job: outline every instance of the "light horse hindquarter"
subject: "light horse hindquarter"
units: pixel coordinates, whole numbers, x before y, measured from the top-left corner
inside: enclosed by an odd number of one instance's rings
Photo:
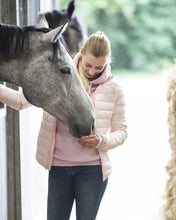
[[[82,84],[74,64],[69,54],[68,54],[61,41],[63,32],[66,24],[53,30],[47,29],[47,23],[44,17],[42,15],[38,21],[36,27],[31,26],[23,27],[0,24],[0,81],[13,83],[21,87],[22,87],[25,98],[32,104],[43,109],[57,118],[69,127],[69,131],[72,136],[79,137],[90,134],[94,128],[95,112],[91,101]]]

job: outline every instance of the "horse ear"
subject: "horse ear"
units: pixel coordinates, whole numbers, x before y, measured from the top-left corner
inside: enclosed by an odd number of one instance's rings
[[[36,27],[39,28],[49,28],[48,22],[47,21],[44,15],[40,15],[37,22]]]
[[[74,4],[74,0],[70,2],[68,6],[67,11],[69,19],[72,17],[73,12],[75,8]]]
[[[57,41],[57,40],[62,34],[65,30],[66,29],[69,22],[68,19],[63,25],[58,27],[54,29],[49,32],[42,35],[42,40],[46,42],[52,42],[52,43]]]

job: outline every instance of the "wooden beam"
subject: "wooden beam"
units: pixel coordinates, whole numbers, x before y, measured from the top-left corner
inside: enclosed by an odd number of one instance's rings
[[[19,113],[11,108],[7,107],[6,127],[6,131],[7,151],[7,180],[8,202],[8,220],[21,220],[21,185],[20,164],[20,151],[19,130]],[[13,87],[12,85],[11,88]]]
[[[1,0],[1,22],[4,23],[14,24],[15,26],[16,22],[16,1],[10,0]]]

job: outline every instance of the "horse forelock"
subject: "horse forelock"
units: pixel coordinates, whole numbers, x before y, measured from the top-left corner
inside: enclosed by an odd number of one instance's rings
[[[0,24],[0,59],[4,59],[6,60],[20,57],[28,52],[29,46],[29,32],[36,31],[45,33],[49,31],[49,29],[44,28],[40,29],[33,26],[22,27],[11,25]]]

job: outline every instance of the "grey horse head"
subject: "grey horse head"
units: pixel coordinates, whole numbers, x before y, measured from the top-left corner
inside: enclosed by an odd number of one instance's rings
[[[26,27],[22,28],[14,26],[1,25],[3,30],[0,34],[1,38],[0,41],[3,42],[3,32],[5,35],[5,42],[0,44],[0,80],[13,83],[22,87],[24,95],[29,102],[34,105],[40,107],[57,118],[69,127],[70,134],[76,137],[80,137],[84,135],[89,135],[92,131],[94,127],[95,113],[94,108],[91,101],[82,84],[76,68],[69,54],[68,54],[61,41],[62,34],[67,24],[65,24],[53,30],[49,30],[47,22],[45,18],[41,16],[38,21],[36,27]],[[5,32],[10,29],[10,34]],[[7,47],[10,51],[5,51]],[[25,32],[25,36],[21,37]]]
[[[74,1],[71,1],[65,9],[58,10],[54,10],[43,13],[40,14],[43,15],[44,15],[48,23],[49,27],[49,28],[53,29],[63,24],[68,19],[70,20],[67,28],[63,34],[63,37],[66,42],[67,47],[69,54],[73,57],[80,51],[84,43],[87,38],[87,31],[86,29],[80,20],[78,16],[75,12],[74,9],[75,11]]]

